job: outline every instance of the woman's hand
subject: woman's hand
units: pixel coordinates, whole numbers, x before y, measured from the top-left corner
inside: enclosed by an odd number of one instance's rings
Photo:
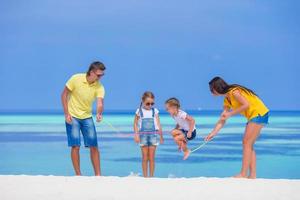
[[[134,140],[136,143],[140,143],[140,138],[138,133],[135,133]]]
[[[204,140],[207,141],[209,141],[213,139],[213,137],[217,134],[213,133],[210,133],[210,134],[206,136]]]

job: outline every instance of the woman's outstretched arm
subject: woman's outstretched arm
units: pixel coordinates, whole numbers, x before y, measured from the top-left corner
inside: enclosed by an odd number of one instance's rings
[[[228,107],[224,107],[224,109],[220,117],[220,118],[216,124],[214,128],[209,135],[206,136],[204,140],[207,141],[211,140],[214,136],[218,134],[218,132],[222,129],[226,122],[226,121],[223,117],[224,113],[225,113],[229,112],[229,108]]]

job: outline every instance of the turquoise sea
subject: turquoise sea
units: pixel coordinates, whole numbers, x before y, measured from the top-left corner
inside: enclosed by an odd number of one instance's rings
[[[70,158],[70,150],[67,146],[63,114],[54,113],[25,113],[21,114],[3,113],[0,116],[0,174],[54,175],[60,175],[69,176],[74,174]],[[246,120],[240,116],[231,118],[225,127],[214,140],[210,142],[198,151],[192,154],[188,160],[182,161],[182,154],[178,152],[169,132],[174,126],[173,120],[166,114],[160,114],[164,132],[165,143],[158,147],[156,158],[156,177],[197,177],[201,176],[214,177],[227,177],[235,174],[239,171],[241,164],[242,147],[241,143]],[[255,146],[258,155],[257,159],[258,177],[265,178],[277,178],[300,179],[300,111],[275,111],[270,113],[270,124],[264,128]],[[134,142],[132,136],[133,111],[105,112],[103,123],[97,123],[98,138],[101,155],[101,162],[102,174],[106,176],[124,176],[141,174],[140,159],[140,149]],[[190,114],[196,118],[198,135],[195,140],[188,144],[192,149],[203,142],[203,138],[213,127],[218,118],[220,111],[191,111]],[[94,175],[89,158],[89,150],[82,147],[81,152],[81,167],[84,175]]]

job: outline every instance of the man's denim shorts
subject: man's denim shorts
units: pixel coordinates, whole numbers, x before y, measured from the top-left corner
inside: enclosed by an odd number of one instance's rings
[[[68,140],[68,146],[79,146],[81,145],[81,141],[80,132],[82,133],[85,147],[96,147],[98,146],[97,139],[97,135],[96,130],[92,117],[84,119],[80,119],[73,117],[72,118],[72,123],[70,124],[66,122],[66,129]]]
[[[150,134],[144,133],[142,134],[140,134],[140,141],[139,145],[142,147],[143,146],[158,146],[160,141],[160,138],[158,134],[148,133]]]

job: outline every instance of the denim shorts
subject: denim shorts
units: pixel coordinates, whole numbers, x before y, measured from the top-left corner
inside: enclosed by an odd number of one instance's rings
[[[269,114],[270,113],[266,113],[266,114],[262,116],[258,115],[258,116],[253,118],[249,120],[247,124],[251,122],[254,123],[264,125],[268,124]]]
[[[181,129],[182,132],[187,140],[193,140],[196,136],[196,128],[192,133],[192,135],[189,139],[187,136],[188,131],[183,129]]]
[[[142,146],[158,146],[160,141],[159,135],[157,134],[150,133],[148,134],[140,134],[140,141],[139,145]]]
[[[80,132],[82,133],[85,147],[96,147],[98,146],[97,141],[97,135],[95,126],[92,117],[84,119],[80,119],[73,117],[72,118],[72,123],[70,124],[66,122],[66,129],[68,141],[68,146],[81,146],[81,141]]]

